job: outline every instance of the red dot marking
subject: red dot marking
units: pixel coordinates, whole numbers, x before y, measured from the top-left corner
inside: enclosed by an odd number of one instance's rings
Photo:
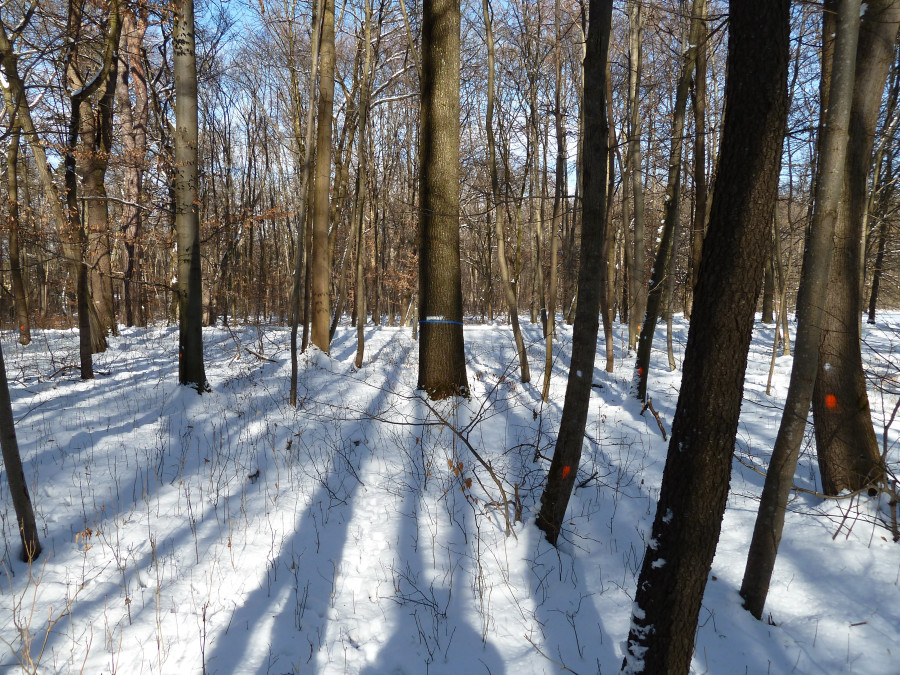
[[[571,467],[569,466],[564,466],[562,470],[562,477],[565,478],[568,476],[571,471]]]
[[[825,395],[825,403],[826,407],[830,409],[834,409],[837,405],[837,400],[836,396],[832,394]]]

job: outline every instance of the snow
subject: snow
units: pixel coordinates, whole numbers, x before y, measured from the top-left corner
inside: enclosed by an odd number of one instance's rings
[[[45,551],[32,568],[17,560],[18,536],[5,478],[0,481],[0,523],[4,546],[0,572],[0,664],[6,672],[54,672],[189,673],[495,673],[618,672],[632,620],[634,593],[658,498],[667,445],[628,392],[635,361],[623,353],[626,329],[616,324],[616,371],[595,368],[585,446],[558,551],[549,545],[533,524],[560,420],[572,330],[561,321],[549,403],[541,403],[539,372],[528,386],[517,381],[515,344],[508,325],[465,326],[470,401],[429,403],[416,390],[418,353],[408,329],[367,326],[366,362],[355,369],[355,328],[339,326],[330,356],[313,349],[301,357],[298,408],[288,406],[289,330],[272,326],[204,329],[208,395],[177,386],[177,328],[124,329],[95,360],[96,381],[77,380],[78,338],[75,331],[34,331],[32,345],[20,347],[13,331],[2,335],[18,437]],[[764,396],[773,329],[758,323],[750,356],[728,505],[700,616],[692,669],[696,672],[894,673],[900,650],[897,547],[882,520],[888,499],[859,497],[829,502],[798,492],[791,502],[765,614],[774,624],[756,621],[742,608],[738,594],[763,478],[749,467],[765,468],[778,426],[792,359],[777,359],[774,397]],[[879,443],[897,398],[900,313],[864,327],[864,360],[870,372],[870,402]],[[648,387],[665,426],[670,429],[681,374],[668,372],[665,350],[653,351]],[[524,516],[507,537],[499,489],[465,443],[470,443],[503,482],[513,521],[517,494]],[[811,491],[817,488],[816,458],[806,443],[794,483]],[[544,362],[540,327],[523,322],[533,368]],[[889,463],[898,464],[898,421],[886,440]],[[683,351],[688,325],[676,316],[674,344]]]

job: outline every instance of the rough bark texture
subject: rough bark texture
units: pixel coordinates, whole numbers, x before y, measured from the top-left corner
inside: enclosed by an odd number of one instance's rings
[[[460,6],[458,0],[426,0],[423,4],[420,157],[421,172],[420,179],[419,280],[420,352],[418,386],[434,399],[468,394],[464,349],[459,230],[459,83],[460,49]]]
[[[769,250],[768,242],[777,191],[781,151],[787,113],[787,74],[789,26],[789,0],[765,3],[739,2],[731,4],[724,124],[720,160],[683,365],[683,377],[653,531],[640,572],[624,670],[633,673],[688,673],[701,601],[718,539],[727,496],[749,344],[762,277],[758,273]]]
[[[335,59],[334,19],[335,9],[334,0],[325,0],[320,47],[320,70],[318,103],[315,177],[313,189],[312,246],[309,264],[311,270],[310,281],[311,342],[327,354],[330,348],[330,319],[331,260],[329,242],[329,213],[331,178],[333,106],[334,95]]]
[[[834,234],[845,174],[849,118],[854,83],[860,7],[860,0],[840,0],[830,84],[823,83],[828,95],[823,102],[824,124],[820,133],[813,217],[805,249],[798,302],[798,321],[794,360],[786,402],[765,481],[741,590],[745,607],[757,618],[761,618],[783,528],[786,506],[806,425],[816,375],[824,305],[834,242]]]
[[[812,402],[815,422],[816,446],[824,493],[835,495],[842,490],[856,490],[883,480],[884,470],[870,412],[860,348],[860,324],[861,304],[860,273],[861,251],[868,204],[868,176],[873,157],[875,134],[883,92],[894,51],[894,45],[900,23],[900,0],[869,0],[860,28],[856,64],[856,76],[850,120],[846,176],[843,189],[843,206],[836,221],[834,250],[822,324],[823,332]]]
[[[198,177],[198,112],[193,0],[179,0],[175,5],[173,36],[176,128],[174,142],[175,175],[174,184],[175,225],[177,240],[178,271],[177,292],[179,304],[179,381],[182,385],[193,386],[200,394],[208,390],[203,359],[202,326],[202,287],[199,222]]]
[[[560,427],[536,524],[545,534],[549,542],[556,545],[565,513],[575,482],[581,455],[595,363],[599,325],[603,241],[606,222],[606,187],[608,124],[606,113],[606,64],[608,55],[612,0],[591,0],[584,66],[584,133],[583,172],[584,190],[581,257],[579,270],[576,314],[573,328],[572,353]]]
[[[35,518],[24,473],[16,437],[2,349],[0,347],[0,369],[3,378],[0,384],[0,441],[5,471],[13,503],[23,548],[20,555],[22,561],[31,562],[40,555],[41,550]]]

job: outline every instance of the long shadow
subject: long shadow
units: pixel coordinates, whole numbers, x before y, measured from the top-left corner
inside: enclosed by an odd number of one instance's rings
[[[398,513],[402,523],[397,536],[392,569],[395,593],[392,599],[398,606],[393,618],[391,638],[382,646],[375,661],[360,671],[362,675],[378,675],[391,672],[426,672],[430,674],[486,673],[501,675],[506,673],[502,656],[489,639],[482,640],[465,615],[474,615],[475,611],[467,602],[472,574],[463,561],[472,556],[459,555],[455,550],[450,557],[453,568],[443,578],[435,579],[435,570],[429,563],[428,548],[430,544],[420,539],[419,515],[421,504],[417,490],[407,490]],[[436,559],[448,559],[442,552],[435,552]],[[464,519],[463,526],[469,529]]]
[[[208,673],[266,673],[281,656],[299,666],[302,672],[317,672],[317,653],[323,648],[329,613],[350,519],[344,510],[348,508],[359,485],[343,467],[332,467],[329,474],[323,478],[308,504],[300,524],[283,543],[277,556],[269,562],[264,578],[235,610],[226,630],[213,638],[206,664]]]
[[[214,637],[206,663],[209,673],[267,673],[280,662],[288,661],[287,669],[307,673],[317,673],[320,665],[328,659],[326,636],[329,620],[337,616],[334,604],[355,496],[360,485],[360,461],[370,451],[363,442],[357,440],[346,443],[341,452],[333,448],[326,458],[327,470],[314,466],[320,472],[318,487],[307,504],[300,523],[283,542],[278,553],[268,564],[264,580],[235,610],[226,630]],[[386,386],[370,402],[370,410],[380,410],[391,393]],[[328,453],[327,443],[317,443],[314,438],[307,448],[310,452]],[[392,371],[385,371],[385,382],[392,382]]]

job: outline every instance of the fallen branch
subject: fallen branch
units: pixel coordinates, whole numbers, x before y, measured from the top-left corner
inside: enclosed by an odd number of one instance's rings
[[[654,408],[652,404],[652,398],[648,398],[646,402],[643,406],[641,412],[641,416],[648,408],[655,418],[662,434],[663,440],[666,441],[667,439],[667,434],[665,430],[659,414]]]
[[[254,356],[260,360],[269,362],[273,363],[277,363],[277,361],[273,359],[264,356],[248,348],[245,348],[245,351]]]

